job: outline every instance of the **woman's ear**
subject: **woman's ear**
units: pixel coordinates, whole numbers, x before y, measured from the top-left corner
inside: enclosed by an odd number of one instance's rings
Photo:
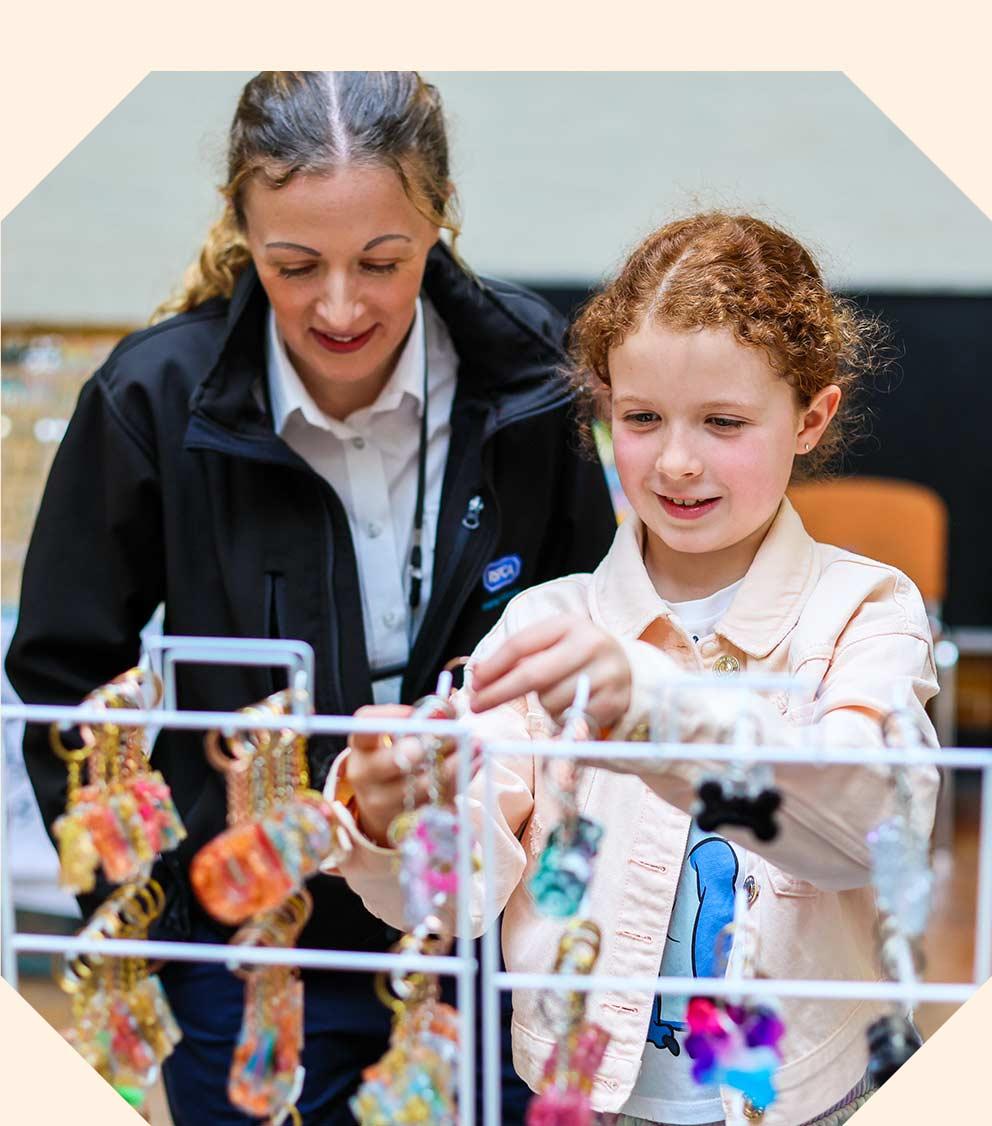
[[[795,452],[800,455],[810,452],[817,445],[827,426],[836,413],[841,401],[842,395],[841,389],[836,385],[831,384],[824,388],[814,396],[810,403],[801,413],[799,430],[797,434]]]

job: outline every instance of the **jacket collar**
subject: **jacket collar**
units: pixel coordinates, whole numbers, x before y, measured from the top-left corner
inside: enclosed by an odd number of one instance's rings
[[[763,659],[780,643],[795,625],[817,581],[815,545],[788,499],[783,497],[780,508],[724,618],[717,625],[714,630],[752,658]],[[655,620],[672,617],[671,607],[657,594],[643,563],[643,525],[633,512],[622,522],[609,552],[594,574],[592,586],[595,614],[605,626],[622,637],[639,638]]]
[[[564,381],[548,380],[548,372],[562,366],[565,358],[555,334],[554,317],[537,301],[514,302],[501,284],[477,278],[460,267],[444,244],[439,242],[429,253],[422,288],[447,326],[460,361],[459,390],[494,407],[498,424],[503,413],[513,412],[549,398],[564,398],[568,392]],[[225,335],[216,362],[194,393],[190,407],[228,428],[248,433],[272,432],[270,413],[257,400],[252,390],[260,383],[265,386],[266,333],[268,302],[254,267],[250,262],[238,276],[228,307]]]

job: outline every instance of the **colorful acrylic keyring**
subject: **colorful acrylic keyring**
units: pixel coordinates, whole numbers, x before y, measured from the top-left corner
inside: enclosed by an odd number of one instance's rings
[[[194,856],[190,868],[190,882],[201,904],[218,920],[229,925],[238,925],[254,914],[275,907],[294,890],[294,882],[286,870],[280,855],[260,823],[249,821],[234,826],[209,842]]]
[[[554,1047],[544,1066],[540,1088],[529,1104],[526,1115],[526,1126],[589,1126],[594,1121],[590,1097],[595,1075],[600,1066],[610,1038],[605,1028],[585,1020],[586,996],[581,990],[568,993],[543,994],[539,1004],[556,1036]],[[590,974],[598,957],[601,936],[598,926],[590,920],[576,919],[569,924],[560,941],[553,972],[564,974]]]
[[[579,773],[573,762],[548,758],[543,765],[545,784],[552,792],[561,810],[559,823],[553,828],[538,859],[537,868],[526,883],[539,911],[552,917],[569,918],[579,914],[587,893],[603,834],[603,826],[579,813],[576,795]],[[566,713],[558,741],[569,742],[588,739],[593,721],[584,713],[588,702],[589,680],[584,674],[580,678],[573,703]]]
[[[297,972],[287,967],[264,967],[250,974],[247,981],[244,1020],[235,1049],[228,1082],[228,1095],[234,1105],[256,1117],[271,1117],[294,1099],[303,1040],[303,988]]]
[[[686,1052],[693,1061],[692,1076],[699,1085],[720,1084],[741,1092],[753,1107],[764,1109],[772,1105],[777,1096],[774,1079],[781,1062],[780,1042],[784,1032],[784,1026],[776,1010],[767,1004],[729,1003],[703,997],[692,997],[686,1009],[686,1021],[689,1031],[685,1044]]]
[[[395,996],[386,989],[384,974],[376,979],[377,994],[395,1013],[389,1048],[380,1061],[363,1071],[361,1087],[348,1104],[361,1126],[391,1126],[395,1123],[428,1123],[434,1126],[453,1126],[458,1119],[454,1082],[458,1056],[458,1035],[457,1012],[450,1006],[439,1001],[437,979],[414,973],[394,981]],[[434,945],[429,941],[406,934],[397,949],[430,952]]]
[[[931,911],[934,880],[930,857],[929,833],[919,825],[915,812],[915,802],[907,766],[895,765],[890,768],[893,792],[893,812],[866,836],[871,858],[873,883],[879,908],[890,924],[890,929],[899,933],[915,946],[923,936]],[[902,710],[897,710],[886,717],[882,727],[884,743],[890,747],[921,747],[924,742],[916,717]]]

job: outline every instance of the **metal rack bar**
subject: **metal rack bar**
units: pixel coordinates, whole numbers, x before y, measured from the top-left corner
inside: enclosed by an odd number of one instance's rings
[[[849,998],[869,1000],[902,1001],[911,1003],[934,1002],[964,1003],[977,991],[979,986],[973,983],[901,983],[881,981],[790,979],[747,979],[664,977],[651,978],[614,975],[575,975],[501,972],[495,976],[498,989],[556,989],[580,992],[635,992],[655,994],[667,992],[685,994],[689,983],[693,992],[707,995],[738,996],[743,992],[756,996],[837,999]]]
[[[830,765],[856,764],[920,766],[929,764],[979,770],[983,774],[974,981],[967,983],[831,981],[748,979],[747,991],[755,995],[825,998],[842,997],[918,1003],[925,1001],[964,1002],[992,972],[992,750],[949,748],[840,748],[809,745],[800,749],[667,743],[608,744],[528,742],[527,754],[539,758],[574,758],[591,765],[597,760],[751,762]],[[458,1068],[461,1126],[472,1126],[474,1119],[475,1055],[475,977],[478,969],[472,947],[472,828],[468,802],[460,796],[458,925],[455,955],[440,956],[305,949],[283,949],[143,940],[97,940],[16,932],[9,877],[6,805],[0,801],[2,860],[3,976],[15,986],[17,952],[88,954],[225,963],[298,965],[302,968],[348,971],[403,971],[415,969],[456,978],[462,1042]],[[181,712],[172,706],[142,711],[115,709],[114,720],[121,725],[194,730],[291,729],[305,735],[368,732],[435,735],[457,740],[459,793],[466,794],[472,774],[472,735],[467,725],[451,720],[385,720],[300,714],[266,719],[229,712]],[[686,990],[687,979],[511,973],[499,970],[497,927],[487,927],[482,939],[482,1033],[484,1122],[489,1126],[500,1123],[500,994],[509,989],[627,990],[653,994]],[[174,704],[175,665],[183,660],[206,662],[205,654],[217,657],[215,663],[281,665],[312,683],[312,656],[291,647],[274,648],[238,639],[159,638],[149,644],[161,658],[170,704]],[[6,718],[69,725],[106,722],[107,711],[91,707],[12,705],[4,708]],[[483,919],[495,916],[494,856],[496,831],[491,818],[483,816],[481,830],[483,861]],[[484,808],[492,808],[495,796],[491,765],[501,755],[520,755],[520,743],[493,741],[482,746]],[[714,996],[740,992],[740,980],[692,978],[692,988]],[[764,678],[760,685],[740,677],[732,689],[791,689],[796,686],[786,678]]]
[[[235,638],[160,635],[147,637],[144,642],[154,671],[161,677],[163,684],[163,708],[169,712],[177,708],[176,680],[175,673],[177,664],[185,663],[275,667],[286,667],[290,683],[312,694],[314,659],[313,648],[306,642],[287,639]],[[302,673],[302,680],[295,679]]]

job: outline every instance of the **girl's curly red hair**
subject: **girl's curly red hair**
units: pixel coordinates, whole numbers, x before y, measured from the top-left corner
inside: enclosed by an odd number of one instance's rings
[[[570,333],[571,379],[584,406],[582,428],[587,437],[592,420],[607,409],[610,389],[609,354],[649,316],[655,323],[681,332],[701,328],[728,328],[742,345],[763,348],[773,368],[793,387],[800,406],[806,406],[821,389],[835,383],[843,391],[842,406],[814,450],[796,462],[795,478],[820,475],[848,443],[856,423],[852,393],[862,376],[882,365],[886,336],[882,325],[827,289],[813,256],[792,236],[754,217],[713,210],[671,222],[646,238],[630,255],[615,278],[583,307]]]

